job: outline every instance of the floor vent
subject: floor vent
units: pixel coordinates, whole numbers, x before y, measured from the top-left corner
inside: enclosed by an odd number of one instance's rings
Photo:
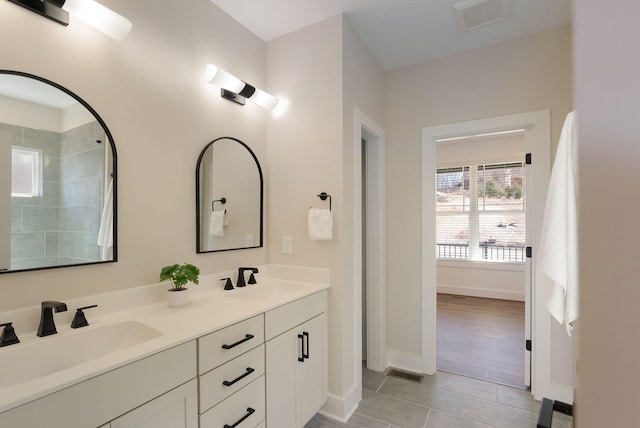
[[[407,380],[418,383],[422,383],[424,377],[423,375],[407,372],[402,371],[394,369],[390,369],[388,373],[387,372],[387,376],[390,376]]]

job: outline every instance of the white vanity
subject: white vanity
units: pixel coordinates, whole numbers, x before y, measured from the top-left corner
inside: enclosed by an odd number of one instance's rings
[[[327,302],[328,274],[327,270],[265,266],[260,268],[258,284],[223,292],[220,279],[230,273],[202,276],[200,286],[192,287],[189,304],[181,308],[169,308],[164,300],[163,285],[157,285],[88,297],[67,303],[70,314],[55,314],[59,334],[44,338],[19,330],[20,320],[33,319],[33,310],[0,314],[13,320],[22,343],[0,348],[0,366],[10,360],[17,365],[12,375],[5,369],[0,369],[0,427],[50,427],[127,428],[131,427],[176,428],[238,428],[253,427],[285,428],[302,427],[323,405],[327,397]],[[67,322],[75,308],[89,303],[98,304],[98,310],[87,314],[90,326],[75,330],[70,329]],[[31,351],[43,354],[47,364],[40,364],[42,373],[30,374]],[[108,349],[100,347],[101,356],[82,351],[83,346],[98,349],[101,337],[108,342]],[[58,362],[57,357],[66,364],[61,368],[48,366],[49,361]],[[60,350],[56,341],[77,348]],[[44,350],[54,350],[62,355],[47,355]],[[69,363],[75,352],[79,358],[77,363]]]

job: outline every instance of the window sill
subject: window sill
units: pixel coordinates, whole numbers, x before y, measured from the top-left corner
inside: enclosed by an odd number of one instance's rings
[[[456,260],[437,259],[437,267],[449,267],[454,268],[475,269],[497,270],[510,271],[524,271],[526,263],[520,262],[503,262],[497,261],[493,262],[483,261]]]

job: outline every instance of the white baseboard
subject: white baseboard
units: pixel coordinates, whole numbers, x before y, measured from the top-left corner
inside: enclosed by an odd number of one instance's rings
[[[524,292],[517,292],[504,290],[500,290],[477,288],[446,285],[437,285],[437,292],[440,293],[452,294],[497,299],[519,301],[525,301],[525,297]]]
[[[388,350],[388,366],[391,367],[411,372],[418,373],[423,373],[423,365],[422,358],[420,355],[397,350]]]
[[[320,409],[319,413],[329,418],[345,424],[356,410],[362,397],[362,390],[355,385],[345,397],[339,397],[328,393],[328,399],[324,406]]]

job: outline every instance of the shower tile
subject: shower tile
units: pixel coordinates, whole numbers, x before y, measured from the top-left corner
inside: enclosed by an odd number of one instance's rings
[[[57,257],[59,252],[59,232],[45,232],[45,255],[48,257]]]
[[[19,259],[39,257],[43,257],[45,254],[45,237],[43,232],[38,232],[34,233],[11,233],[11,255],[12,259]]]
[[[25,207],[23,209],[23,231],[27,232],[44,231],[58,231],[58,219],[59,211],[57,207]]]

